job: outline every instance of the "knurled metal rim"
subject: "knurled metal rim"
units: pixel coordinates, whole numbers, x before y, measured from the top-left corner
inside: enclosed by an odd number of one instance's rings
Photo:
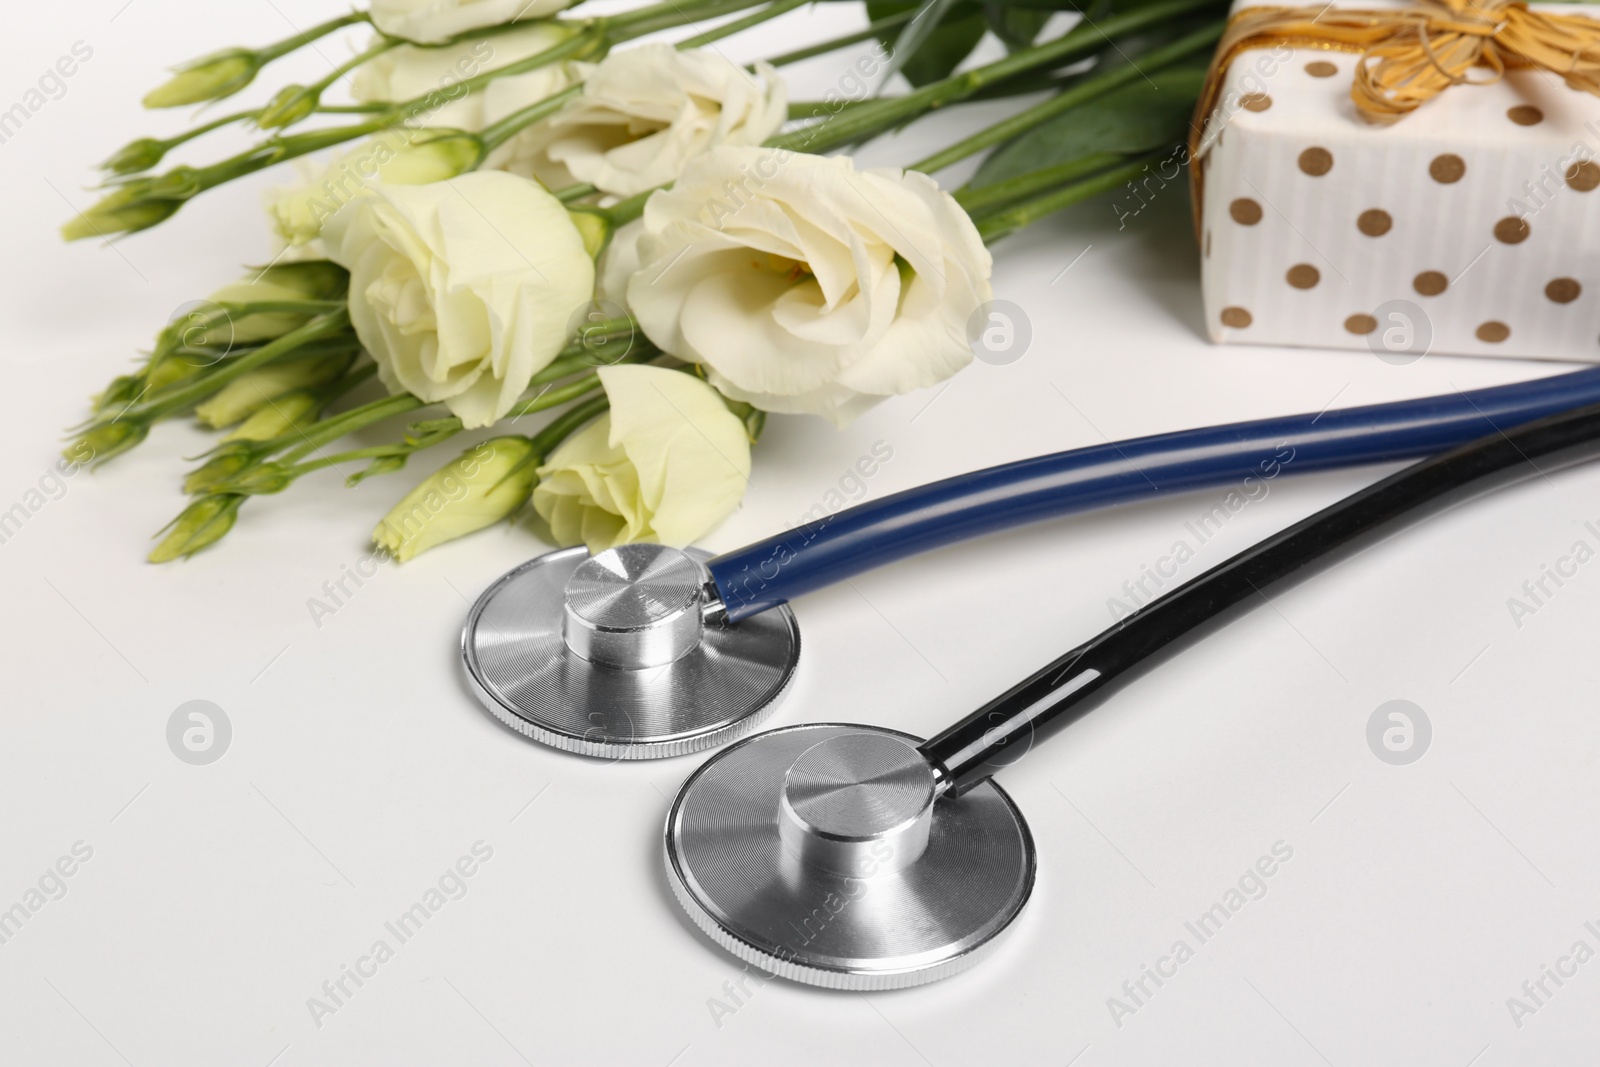
[[[876,992],[912,988],[955,976],[983,961],[1006,940],[1032,896],[1038,859],[1026,823],[1009,794],[991,779],[986,785],[994,789],[1016,815],[1028,842],[1027,854],[1030,871],[1025,889],[1008,922],[983,942],[950,959],[934,966],[875,971],[867,975],[818,965],[801,964],[781,956],[774,955],[727,931],[695,896],[671,851],[671,828],[680,806],[693,783],[711,765],[709,760],[686,779],[668,810],[661,838],[661,854],[666,877],[675,899],[701,932],[730,954],[761,969],[761,973],[816,987],[842,991]],[[884,729],[919,744],[924,740],[902,732]],[[806,726],[853,726],[848,723],[815,723]]]
[[[599,741],[553,729],[524,718],[480,682],[469,640],[482,613],[498,589],[546,557],[532,559],[498,578],[475,601],[462,628],[460,643],[461,662],[469,684],[478,701],[502,724],[536,742],[568,753],[617,760],[638,760],[666,758],[696,753],[741,739],[756,730],[783,703],[793,685],[801,651],[801,634],[788,604],[771,609],[784,615],[793,639],[793,659],[796,666],[788,672],[778,690],[760,707],[738,720],[703,733],[651,741]],[[703,563],[711,554],[688,548],[687,552]]]

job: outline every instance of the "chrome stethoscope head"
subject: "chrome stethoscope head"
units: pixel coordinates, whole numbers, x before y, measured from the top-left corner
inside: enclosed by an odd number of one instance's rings
[[[882,728],[844,724],[809,724],[767,731],[727,748],[703,765],[683,786],[667,817],[664,848],[666,875],[679,903],[711,940],[765,973],[833,989],[872,991],[905,988],[953,975],[978,962],[997,946],[1030,896],[1035,877],[1035,849],[1025,821],[1005,791],[989,780],[956,797],[943,795],[937,772],[909,735]]]
[[[592,556],[582,547],[547,553],[506,574],[484,592],[469,613],[462,635],[462,655],[468,678],[479,699],[501,722],[542,743],[579,754],[624,759],[658,758],[700,751],[746,735],[776,708],[791,682],[801,644],[793,612],[785,605],[730,626],[704,564],[706,552],[630,543]]]

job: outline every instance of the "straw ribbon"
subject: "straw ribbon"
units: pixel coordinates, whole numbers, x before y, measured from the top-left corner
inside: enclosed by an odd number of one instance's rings
[[[1372,123],[1391,124],[1455,84],[1493,84],[1509,69],[1539,69],[1558,75],[1572,88],[1600,96],[1600,22],[1585,16],[1531,11],[1523,0],[1424,0],[1413,7],[1387,11],[1300,7],[1254,7],[1238,11],[1230,21],[1213,64],[1200,118],[1209,115],[1228,65],[1241,51],[1283,45],[1360,53],[1350,94],[1359,113]]]

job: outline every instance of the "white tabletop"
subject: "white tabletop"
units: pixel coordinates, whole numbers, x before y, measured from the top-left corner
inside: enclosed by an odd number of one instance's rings
[[[435,459],[348,491],[333,472],[248,505],[226,542],[182,565],[145,566],[146,539],[182,506],[177,477],[205,438],[177,423],[97,473],[76,476],[2,545],[5,671],[0,717],[0,910],[22,903],[29,917],[0,947],[0,1062],[89,1064],[959,1064],[1491,1064],[1576,1062],[1600,1036],[1600,853],[1593,848],[1600,563],[1586,564],[1519,625],[1506,604],[1600,520],[1600,468],[1561,473],[1440,517],[1279,598],[1135,685],[1003,777],[1037,835],[1039,887],[1008,944],[971,973],[919,990],[861,996],[774,982],[727,991],[742,967],[693,930],[668,894],[656,854],[666,801],[700,757],[613,766],[530,745],[482,713],[462,681],[455,648],[468,598],[542,546],[523,528],[499,528],[380,571],[318,624],[307,603],[364,556],[371,524]],[[1086,205],[999,245],[994,288],[1031,318],[1033,347],[1011,366],[976,364],[945,387],[886,403],[843,432],[812,419],[772,419],[743,508],[704,542],[719,551],[780,529],[813,508],[879,440],[894,456],[866,485],[872,497],[1001,461],[1172,428],[1445,392],[1550,373],[1554,366],[1432,357],[1403,368],[1358,354],[1210,346],[1201,336],[1196,263],[1183,192],[1174,186],[1120,231],[1107,203]],[[0,43],[0,110],[82,40],[94,54],[0,146],[7,253],[1,262],[6,393],[0,511],[25,500],[53,463],[61,432],[174,310],[269,254],[258,203],[267,176],[203,197],[166,226],[107,247],[59,244],[54,229],[89,198],[90,165],[136,134],[177,130],[185,115],[141,113],[136,99],[165,65],[232,42],[265,42],[338,12],[333,0],[86,0],[13,10]],[[1174,545],[1221,491],[1034,526],[896,565],[797,602],[806,648],[796,688],[771,723],[856,719],[927,735],[1111,620],[1106,601]],[[1371,480],[1370,470],[1278,479],[1197,552],[1190,574]],[[1368,749],[1368,719],[1396,698],[1424,708],[1433,738],[1421,761],[1391,766]],[[233,736],[221,760],[194,767],[168,749],[168,718],[192,699],[224,708]],[[840,32],[854,14],[825,5],[721,46],[741,60]],[[385,929],[476,847],[493,855],[403,944]],[[923,125],[868,155],[905,163],[1000,113],[993,107]],[[1292,855],[1204,942],[1188,928],[1273,849]],[[865,49],[795,67],[795,97],[821,97]],[[325,991],[382,939],[394,953],[333,1001]],[[314,78],[328,59],[308,51],[266,79]]]

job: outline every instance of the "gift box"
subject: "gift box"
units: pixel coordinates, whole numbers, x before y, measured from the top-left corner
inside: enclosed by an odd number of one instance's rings
[[[1513,36],[1510,48],[1472,63],[1447,50],[1507,39],[1505,27],[1466,23],[1465,44],[1431,23],[1443,6],[1362,3],[1337,14],[1284,19],[1281,8],[1235,7],[1234,20],[1253,18],[1270,29],[1242,45],[1225,38],[1197,119],[1193,159],[1206,321],[1213,341],[1363,349],[1400,363],[1438,352],[1600,362],[1600,101],[1566,55],[1534,55],[1556,70],[1523,60],[1540,49]],[[1559,12],[1569,19],[1550,54],[1579,49],[1587,26],[1570,18],[1600,18],[1600,7],[1535,5],[1532,13]],[[1373,86],[1375,65],[1387,57],[1392,68],[1379,74],[1399,83]],[[1421,29],[1373,30],[1392,18]]]

